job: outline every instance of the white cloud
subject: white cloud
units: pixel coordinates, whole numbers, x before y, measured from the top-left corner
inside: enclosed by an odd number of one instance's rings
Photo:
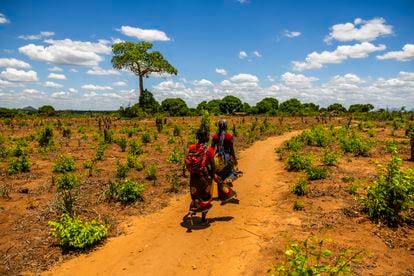
[[[72,68],[68,71],[75,73],[79,72],[78,71],[77,69]]]
[[[50,88],[62,88],[63,86],[63,85],[49,81],[45,82],[44,86]]]
[[[23,93],[32,94],[39,94],[40,92],[38,90],[34,89],[25,89],[24,88]]]
[[[78,92],[78,90],[74,88],[69,88],[68,91],[72,93],[73,93],[73,94]]]
[[[329,43],[331,41],[335,39],[336,40],[344,42],[345,41],[351,41],[355,40],[363,42],[364,41],[371,41],[376,39],[381,36],[390,35],[393,33],[392,26],[385,24],[385,19],[381,18],[375,18],[371,20],[363,20],[359,18],[354,20],[354,23],[337,24],[331,27],[331,31],[329,35],[325,38],[325,42]],[[361,26],[358,28],[359,24]]]
[[[302,74],[296,74],[288,72],[287,72],[280,76],[285,85],[291,87],[300,87],[302,88],[307,87],[311,87],[313,82],[318,80],[318,78],[312,77],[307,77]]]
[[[30,64],[27,63],[23,61],[13,58],[0,58],[0,67],[5,67],[20,68],[27,69],[31,67]]]
[[[227,75],[227,71],[224,69],[220,68],[216,68],[215,71],[217,73],[221,75],[226,76]]]
[[[203,87],[213,86],[213,83],[211,81],[204,79],[200,79],[202,80],[197,81],[199,80],[194,81],[194,85],[198,86]]]
[[[254,82],[256,83],[260,80],[257,77],[257,76],[249,74],[242,73],[240,74],[235,75],[229,79],[232,81],[235,82]]]
[[[0,73],[0,77],[6,80],[13,82],[34,82],[38,80],[36,72],[31,70],[29,71],[18,70],[13,68],[6,68],[6,70]]]
[[[90,90],[94,91],[101,90],[112,90],[113,88],[109,86],[102,86],[90,84],[86,84],[88,85],[83,85],[81,88],[85,90]]]
[[[292,31],[284,30],[283,35],[289,38],[293,38],[297,37],[301,35],[301,32],[296,31]]]
[[[62,74],[50,73],[48,76],[48,78],[54,79],[65,80],[66,80],[66,76]]]
[[[50,37],[55,35],[55,33],[53,32],[43,31],[45,32],[40,32],[39,34],[35,35],[20,35],[18,38],[26,40],[38,40]]]
[[[406,61],[413,60],[414,58],[414,44],[406,44],[402,49],[402,51],[393,51],[386,53],[383,55],[376,56],[378,57],[376,58],[382,60],[387,59],[395,59],[399,61]]]
[[[259,58],[263,57],[262,56],[257,50],[255,51],[253,51],[253,55],[254,55]]]
[[[32,59],[57,64],[66,64],[86,66],[96,66],[104,59],[97,54],[111,54],[111,47],[107,45],[111,42],[104,40],[100,40],[96,43],[77,41],[73,41],[69,39],[57,40],[47,39],[45,42],[52,45],[44,47],[46,46],[30,44],[19,48],[19,52],[26,55]]]
[[[64,71],[60,68],[56,66],[55,66],[51,68],[48,68],[48,71],[55,72],[60,72]]]
[[[115,82],[111,84],[114,86],[120,87],[123,86],[127,86],[127,83],[123,81],[118,81],[120,82]]]
[[[363,42],[359,44],[349,45],[344,45],[338,46],[333,52],[326,51],[320,52],[322,53],[313,52],[307,56],[305,62],[294,61],[292,62],[293,66],[293,70],[300,71],[311,69],[317,69],[322,68],[324,64],[338,64],[350,58],[358,59],[361,58],[366,58],[372,52],[385,50],[386,46],[381,44],[376,46],[368,42]]]
[[[158,84],[154,86],[153,86],[155,90],[167,90],[183,89],[185,88],[184,84],[177,82],[175,82],[171,80],[167,81],[165,81]]]
[[[239,57],[240,59],[244,59],[248,57],[247,53],[244,51],[240,51],[239,53]]]
[[[136,27],[126,26],[122,26],[120,30],[121,33],[127,36],[134,37],[141,40],[148,41],[170,41],[170,39],[165,33],[165,32],[153,29],[143,29]]]
[[[0,24],[5,24],[10,23],[10,20],[7,19],[4,14],[0,13]]]
[[[267,78],[270,82],[274,82],[275,80],[276,79],[272,76],[268,75]]]
[[[94,67],[86,72],[88,73],[86,74],[95,75],[120,75],[119,71],[112,69],[103,69],[99,67]]]

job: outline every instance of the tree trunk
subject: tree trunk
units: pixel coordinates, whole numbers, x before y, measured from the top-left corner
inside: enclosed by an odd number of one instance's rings
[[[140,75],[139,78],[139,95],[140,97],[143,93],[144,88],[143,83],[143,76]]]

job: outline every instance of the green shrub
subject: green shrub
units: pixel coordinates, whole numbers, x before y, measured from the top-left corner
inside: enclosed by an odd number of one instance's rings
[[[134,140],[131,140],[129,144],[128,154],[135,155],[139,155],[143,154],[144,151],[141,145]]]
[[[331,151],[327,150],[326,150],[323,155],[322,160],[323,164],[329,166],[333,166],[337,164],[338,160],[338,154],[335,153]]]
[[[145,178],[148,180],[156,180],[157,178],[157,168],[156,164],[151,164],[145,171]]]
[[[373,145],[374,145],[372,141],[362,139],[360,136],[354,133],[352,136],[344,136],[340,137],[340,144],[343,151],[347,153],[352,153],[356,156],[368,156],[369,151],[372,149]]]
[[[172,153],[171,153],[167,159],[167,161],[174,164],[178,164],[182,163],[184,156],[182,152],[179,149],[175,148]]]
[[[313,146],[321,147],[325,147],[329,145],[332,141],[333,139],[332,134],[330,130],[325,128],[322,126],[316,126],[309,130],[305,131],[298,137],[307,144]]]
[[[122,152],[125,152],[126,151],[127,143],[127,139],[124,137],[122,137],[118,139],[117,142],[117,143],[121,149]]]
[[[75,175],[67,173],[57,177],[55,181],[58,191],[67,190],[71,190],[75,188],[79,187],[80,183],[78,179]]]
[[[141,138],[141,142],[145,144],[146,144],[151,142],[151,137],[150,133],[146,132],[144,132],[143,134],[142,132]]]
[[[11,159],[7,171],[8,174],[14,174],[20,172],[29,172],[30,170],[30,163],[28,157],[25,155],[21,155],[21,156]]]
[[[114,182],[110,182],[108,187],[105,193],[107,198],[114,200],[119,201],[125,204],[130,203],[142,198],[144,190],[144,184],[128,179],[124,179]]]
[[[15,157],[20,157],[18,156],[26,155],[27,154],[27,150],[28,144],[25,140],[21,139],[18,139],[14,144],[11,150],[11,155]]]
[[[287,157],[286,168],[290,171],[300,171],[304,170],[312,165],[312,156],[310,155],[305,155],[304,153],[298,152],[290,152],[288,158]]]
[[[414,171],[411,167],[403,171],[400,169],[402,165],[402,161],[395,151],[394,152],[391,160],[387,165],[386,169],[380,173],[377,180],[367,189],[367,197],[364,201],[364,204],[369,217],[386,221],[390,225],[395,225],[402,221],[405,217],[400,213],[414,207]],[[414,220],[413,216],[407,219]]]
[[[156,127],[158,132],[160,133],[162,131],[163,127],[163,123],[164,119],[162,115],[161,114],[157,114],[155,118]]]
[[[52,126],[46,126],[39,132],[38,137],[39,146],[42,147],[47,147],[52,146],[54,145],[53,136],[53,130]]]
[[[284,146],[287,150],[292,151],[298,151],[302,149],[304,145],[302,141],[297,137],[295,137],[291,139],[287,141],[286,141]]]
[[[73,158],[74,157],[66,157],[62,155],[61,154],[53,167],[53,172],[63,173],[67,172],[71,172],[75,170],[75,162]]]
[[[52,228],[51,235],[56,238],[61,246],[66,249],[85,249],[97,244],[101,242],[108,234],[108,227],[105,225],[93,220],[90,222],[83,222],[78,218],[71,218],[68,214],[64,214],[59,221],[49,221],[48,225]]]
[[[173,132],[173,136],[177,137],[181,135],[182,130],[180,126],[176,125],[174,125]]]
[[[271,275],[301,275],[305,276],[310,275],[352,275],[352,271],[351,268],[352,264],[358,262],[362,251],[355,253],[352,250],[348,249],[341,251],[337,256],[333,255],[331,250],[324,248],[324,240],[320,240],[313,236],[312,236],[301,242],[294,242],[289,244],[285,253],[287,260],[283,263],[276,264],[271,272]]]
[[[126,177],[129,170],[129,168],[128,164],[122,164],[118,162],[117,164],[116,171],[116,177],[120,178],[124,178]]]
[[[326,167],[314,167],[310,166],[306,168],[305,171],[307,173],[309,180],[315,180],[324,179],[327,177],[328,173],[328,171]]]
[[[303,201],[299,200],[296,200],[294,203],[293,209],[297,211],[303,210],[304,209],[304,205]]]
[[[129,154],[127,156],[127,164],[129,168],[133,168],[137,170],[138,171],[142,171],[144,169],[144,165],[143,164],[136,156]]]
[[[292,192],[297,195],[300,196],[306,195],[307,193],[307,184],[308,184],[306,179],[300,179],[292,188]]]
[[[107,147],[107,144],[103,141],[101,141],[98,145],[95,155],[95,160],[103,160],[105,151]]]
[[[170,144],[174,144],[176,142],[176,138],[173,136],[169,136],[167,141],[169,145]]]

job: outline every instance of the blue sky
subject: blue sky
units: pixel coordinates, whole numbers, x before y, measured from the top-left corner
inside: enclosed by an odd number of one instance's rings
[[[49,104],[59,109],[114,109],[137,102],[138,79],[129,72],[113,70],[110,63],[112,42],[152,40],[155,49],[161,51],[166,59],[178,69],[178,76],[154,76],[145,80],[144,86],[151,91],[159,102],[167,98],[181,97],[193,108],[201,101],[233,95],[253,105],[265,97],[273,97],[281,101],[294,97],[304,102],[312,102],[324,106],[337,102],[347,106],[356,103],[372,103],[376,108],[405,106],[409,109],[414,108],[414,20],[414,1],[272,1],[246,0],[196,1],[35,1],[0,0],[0,106],[9,107],[39,106]]]

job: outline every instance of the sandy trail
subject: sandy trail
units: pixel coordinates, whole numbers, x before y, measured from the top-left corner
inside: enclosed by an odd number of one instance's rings
[[[189,195],[179,195],[173,198],[169,206],[157,213],[132,219],[125,227],[126,235],[110,239],[99,249],[87,255],[81,255],[57,266],[47,273],[54,275],[187,275],[191,274],[206,275],[264,275],[270,266],[269,257],[264,254],[271,241],[277,234],[287,230],[288,225],[300,223],[298,219],[283,211],[286,194],[289,188],[284,181],[283,163],[277,160],[273,149],[300,132],[293,132],[256,142],[251,147],[240,153],[239,166],[245,175],[234,183],[240,200],[240,205],[230,204],[222,206],[216,201],[208,214],[210,226],[204,229],[193,230],[191,234],[181,225],[183,216],[187,213],[190,200]]]

